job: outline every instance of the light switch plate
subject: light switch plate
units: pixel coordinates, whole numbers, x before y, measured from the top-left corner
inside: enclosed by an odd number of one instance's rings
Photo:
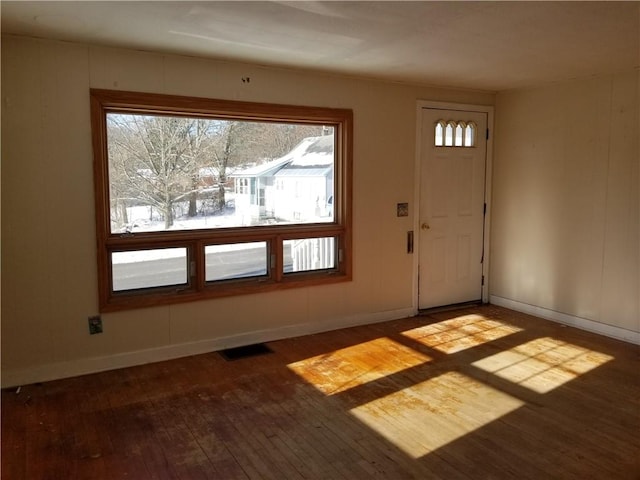
[[[404,217],[408,216],[409,212],[408,213],[409,209],[408,203],[398,203],[397,206],[397,216],[400,217]]]

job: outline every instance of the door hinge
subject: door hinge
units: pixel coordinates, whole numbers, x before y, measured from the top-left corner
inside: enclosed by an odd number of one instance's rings
[[[487,209],[487,205],[488,204],[484,203],[483,208],[483,215],[486,215]]]
[[[489,138],[489,130],[487,127],[486,132],[486,140],[490,139]]]
[[[485,282],[485,277],[486,276],[482,275],[481,280],[481,286],[484,286]]]

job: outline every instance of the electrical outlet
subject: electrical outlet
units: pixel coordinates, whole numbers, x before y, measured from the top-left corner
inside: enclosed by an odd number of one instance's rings
[[[103,332],[103,328],[101,316],[97,315],[96,316],[92,316],[88,317],[88,319],[89,331],[90,335],[98,334]]]

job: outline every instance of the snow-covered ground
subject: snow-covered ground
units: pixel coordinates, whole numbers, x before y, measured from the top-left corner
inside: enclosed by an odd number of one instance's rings
[[[231,207],[225,211],[212,214],[199,214],[193,218],[186,215],[180,215],[174,219],[174,225],[167,230],[172,231],[213,228],[220,228],[238,226],[238,218]],[[164,221],[159,212],[152,207],[146,206],[127,207],[127,213],[129,221],[127,230],[133,233],[162,231],[166,231]]]
[[[174,231],[232,227],[241,226],[240,219],[234,212],[234,208],[227,208],[225,212],[205,215],[200,214],[195,217],[182,216],[174,220],[174,224],[168,231]],[[136,206],[126,208],[129,221],[127,230],[132,233],[166,231],[164,221],[156,210],[148,206]],[[186,257],[186,248],[164,248],[162,249],[142,250],[127,252],[115,252],[112,257],[112,263],[119,264],[132,263]],[[247,249],[258,247],[255,243],[240,243],[212,246],[208,247],[208,253],[214,253]]]

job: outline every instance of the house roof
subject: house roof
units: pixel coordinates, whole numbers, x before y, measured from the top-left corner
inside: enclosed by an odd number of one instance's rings
[[[285,157],[281,157],[281,158],[262,164],[248,168],[243,170],[239,170],[231,174],[230,177],[250,177],[271,176],[286,164],[290,162],[291,160]]]
[[[289,176],[323,176],[332,168],[334,161],[334,135],[326,135],[324,136],[308,137],[304,139],[293,149],[284,156],[272,161],[259,165],[235,172],[229,176],[236,177],[245,177],[278,176],[288,175]]]
[[[328,166],[320,168],[316,167],[293,167],[289,165],[281,169],[274,174],[274,176],[279,177],[320,177],[324,176],[330,172],[333,166]]]
[[[289,155],[292,157],[291,167],[327,166],[333,164],[334,160],[334,136],[332,134],[323,136],[305,138]]]

